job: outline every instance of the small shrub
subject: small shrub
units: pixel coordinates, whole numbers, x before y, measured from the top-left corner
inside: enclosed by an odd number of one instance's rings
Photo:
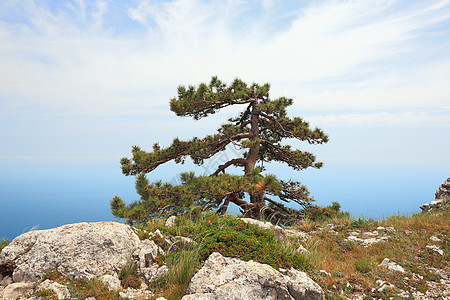
[[[367,228],[375,224],[375,221],[372,219],[358,218],[357,220],[353,220],[351,223],[351,226],[355,228]]]
[[[334,219],[345,219],[350,217],[349,212],[343,212],[340,210],[341,206],[338,202],[332,202],[331,206],[321,207],[314,205],[310,205],[301,211],[308,219],[318,222],[328,221]]]

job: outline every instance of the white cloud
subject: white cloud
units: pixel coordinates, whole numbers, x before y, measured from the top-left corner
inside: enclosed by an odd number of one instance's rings
[[[0,63],[4,66],[0,74],[0,99],[19,105],[33,104],[67,109],[76,114],[118,114],[150,111],[155,107],[166,107],[169,98],[174,96],[177,84],[195,84],[216,74],[228,81],[237,75],[247,81],[271,82],[275,95],[286,95],[296,99],[295,108],[328,111],[347,109],[368,110],[383,110],[398,109],[406,111],[412,108],[445,106],[450,96],[447,84],[450,56],[442,54],[425,60],[421,60],[421,38],[427,35],[431,26],[450,19],[450,1],[418,2],[412,5],[404,1],[340,1],[314,2],[300,10],[290,26],[280,27],[278,33],[268,30],[275,18],[284,18],[270,14],[278,3],[271,1],[262,1],[260,15],[249,16],[257,10],[245,1],[210,2],[197,0],[160,2],[143,0],[123,13],[146,27],[144,34],[133,33],[114,35],[103,27],[107,13],[114,6],[100,0],[93,5],[81,0],[76,0],[70,9],[51,10],[32,1],[11,5],[24,11],[27,23],[0,22],[0,43]],[[448,47],[450,42],[438,41],[426,47],[431,48]],[[410,55],[414,61],[397,63],[405,55]],[[448,37],[448,31],[438,33]]]

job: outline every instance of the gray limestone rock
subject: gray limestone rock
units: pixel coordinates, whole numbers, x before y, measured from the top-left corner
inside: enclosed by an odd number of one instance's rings
[[[111,273],[122,268],[126,263],[133,251],[141,242],[130,226],[114,222],[99,222],[97,223],[83,223],[71,224],[47,230],[32,231],[21,235],[13,240],[9,245],[4,248],[0,254],[0,265],[13,261],[16,267],[13,273],[13,282],[38,281],[48,269],[55,269],[71,279],[82,280],[88,280],[100,274]]]
[[[189,294],[184,296],[181,300],[206,299],[239,299],[243,300],[276,299],[316,299],[321,300],[325,299],[323,290],[311,279],[304,273],[293,269],[285,270],[281,273],[270,266],[252,261],[245,262],[238,259],[224,257],[218,253],[213,253],[206,261],[204,265],[192,279],[187,290]]]
[[[403,267],[392,261],[387,258],[386,258],[380,263],[380,267],[381,266],[388,268],[389,270],[398,272],[402,273],[406,273],[406,272]]]
[[[296,238],[301,238],[305,239],[309,236],[304,232],[299,231],[291,229],[286,229],[281,227],[277,225],[274,225],[270,222],[265,222],[257,220],[250,218],[240,218],[239,220],[243,221],[243,222],[252,224],[258,226],[263,229],[267,230],[271,230],[273,231],[282,237],[288,236]]]
[[[37,290],[51,290],[55,293],[59,300],[60,299],[70,299],[70,293],[67,287],[63,285],[48,279],[38,285]]]
[[[112,274],[114,275],[107,274],[100,277],[99,276],[99,280],[107,286],[109,290],[118,290],[122,289],[121,283],[119,278],[117,274],[115,273]]]
[[[175,227],[176,225],[177,218],[176,216],[172,216],[170,217],[166,220],[165,225],[167,227]]]
[[[150,266],[154,263],[154,259],[159,255],[165,252],[152,240],[147,239],[147,240],[142,241],[139,245],[134,251],[133,253],[133,257],[138,261],[138,265],[140,269],[146,268]]]
[[[33,282],[22,282],[18,283],[14,283],[10,284],[4,289],[0,295],[0,299],[7,300],[13,300],[27,297],[33,293],[35,283]]]
[[[147,299],[155,295],[154,294],[154,293],[148,290],[136,289],[131,288],[127,288],[127,289],[119,293],[120,297],[127,299]]]
[[[150,267],[146,268],[142,268],[141,271],[144,275],[145,279],[149,281],[150,282],[155,280],[165,275],[169,270],[167,266],[165,265],[160,266],[156,264],[155,264]]]

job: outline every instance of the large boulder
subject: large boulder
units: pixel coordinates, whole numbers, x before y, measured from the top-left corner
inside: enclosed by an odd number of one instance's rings
[[[122,268],[141,242],[130,226],[114,222],[100,222],[98,223],[79,223],[66,225],[52,229],[27,232],[14,239],[9,245],[4,248],[0,254],[0,265],[12,264],[16,267],[13,272],[13,282],[30,281],[36,281],[42,278],[47,270],[54,269],[71,279],[80,280],[88,280],[98,275],[114,272]]]
[[[242,300],[277,299],[296,299],[321,300],[325,299],[323,291],[320,286],[308,277],[306,273],[298,271],[294,269],[284,270],[282,273],[267,265],[252,261],[245,262],[238,259],[224,257],[218,253],[213,253],[206,261],[204,265],[192,279],[187,290],[189,294],[184,296],[181,300],[187,300],[238,299]]]

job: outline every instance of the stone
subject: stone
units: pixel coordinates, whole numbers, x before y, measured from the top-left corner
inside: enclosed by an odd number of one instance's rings
[[[431,250],[436,253],[440,254],[442,256],[444,255],[444,251],[442,249],[435,245],[428,245],[425,247]]]
[[[395,232],[395,228],[393,227],[387,227],[385,228],[387,232],[391,233]]]
[[[358,238],[357,236],[353,235],[348,236],[345,240],[350,242],[354,242],[366,247],[372,246],[372,245],[377,243],[384,242],[388,241],[390,238],[389,236],[373,237],[369,238],[368,236],[372,236],[371,233],[366,234],[365,236],[368,238]]]
[[[13,273],[13,282],[30,281],[39,281],[48,269],[55,269],[63,275],[76,280],[88,280],[100,274],[112,273],[123,268],[135,248],[140,245],[140,240],[130,226],[114,222],[100,222],[96,223],[81,223],[71,224],[47,230],[38,230],[25,233],[16,238],[0,252],[0,266],[14,261],[16,267]]]
[[[121,283],[119,278],[117,274],[115,273],[112,274],[114,275],[107,274],[99,277],[99,280],[107,286],[109,290],[113,291],[114,290],[118,290],[122,289]]]
[[[309,253],[309,251],[301,245],[295,250],[298,252],[304,255],[310,254]]]
[[[127,289],[119,293],[119,296],[125,299],[137,299],[137,300],[150,298],[150,297],[154,296],[154,293],[148,290],[135,289],[131,288],[127,288]]]
[[[167,227],[174,227],[176,226],[177,218],[176,216],[172,216],[170,217],[166,220],[165,225]]]
[[[435,236],[431,236],[429,239],[430,241],[437,242],[441,242],[443,241]]]
[[[403,267],[402,267],[394,262],[391,261],[387,258],[386,258],[380,263],[380,267],[381,266],[388,268],[389,270],[398,272],[402,273],[406,273]]]
[[[190,238],[181,236],[175,236],[170,239],[171,243],[170,250],[175,251],[182,249],[190,249],[194,248],[197,244],[195,241]],[[173,249],[174,245],[177,248]]]
[[[155,280],[165,275],[169,270],[167,266],[165,265],[160,266],[156,264],[155,264],[150,267],[141,269],[141,271],[144,275],[145,279],[149,281],[150,282]]]
[[[4,277],[0,283],[1,286],[5,286],[10,284],[13,283],[12,277],[8,276],[7,276],[5,277]]]
[[[55,293],[59,300],[60,299],[70,299],[70,293],[67,287],[63,285],[48,279],[38,285],[37,290],[51,290]]]
[[[431,203],[426,203],[420,206],[421,210],[422,208],[422,213],[432,211],[438,210],[442,205],[444,203],[444,199],[437,199],[430,202]]]
[[[324,276],[328,277],[332,275],[328,272],[324,270],[319,270],[319,273]]]
[[[27,297],[33,293],[35,283],[33,282],[18,282],[16,283],[12,283],[7,286],[2,292],[2,294],[0,294],[0,299],[9,300],[13,300]]]
[[[296,238],[302,238],[304,239],[308,237],[306,233],[291,229],[285,229],[277,225],[274,225],[270,222],[265,222],[257,220],[250,218],[240,218],[239,220],[243,221],[243,222],[255,225],[263,229],[267,230],[271,230],[283,237],[288,236]]]
[[[133,257],[138,261],[138,265],[140,269],[146,268],[151,266],[155,261],[155,258],[159,255],[163,253],[164,253],[163,249],[161,248],[152,240],[147,239],[147,240],[142,241],[133,253]]]
[[[216,252],[209,256],[204,265],[194,276],[191,281],[188,288],[188,295],[183,296],[182,300],[205,299],[240,299],[244,300],[275,299],[302,299],[321,300],[325,299],[324,293],[320,286],[308,277],[306,273],[298,271],[294,269],[283,270],[283,274],[268,265],[252,261],[245,262],[235,258],[227,258]]]

